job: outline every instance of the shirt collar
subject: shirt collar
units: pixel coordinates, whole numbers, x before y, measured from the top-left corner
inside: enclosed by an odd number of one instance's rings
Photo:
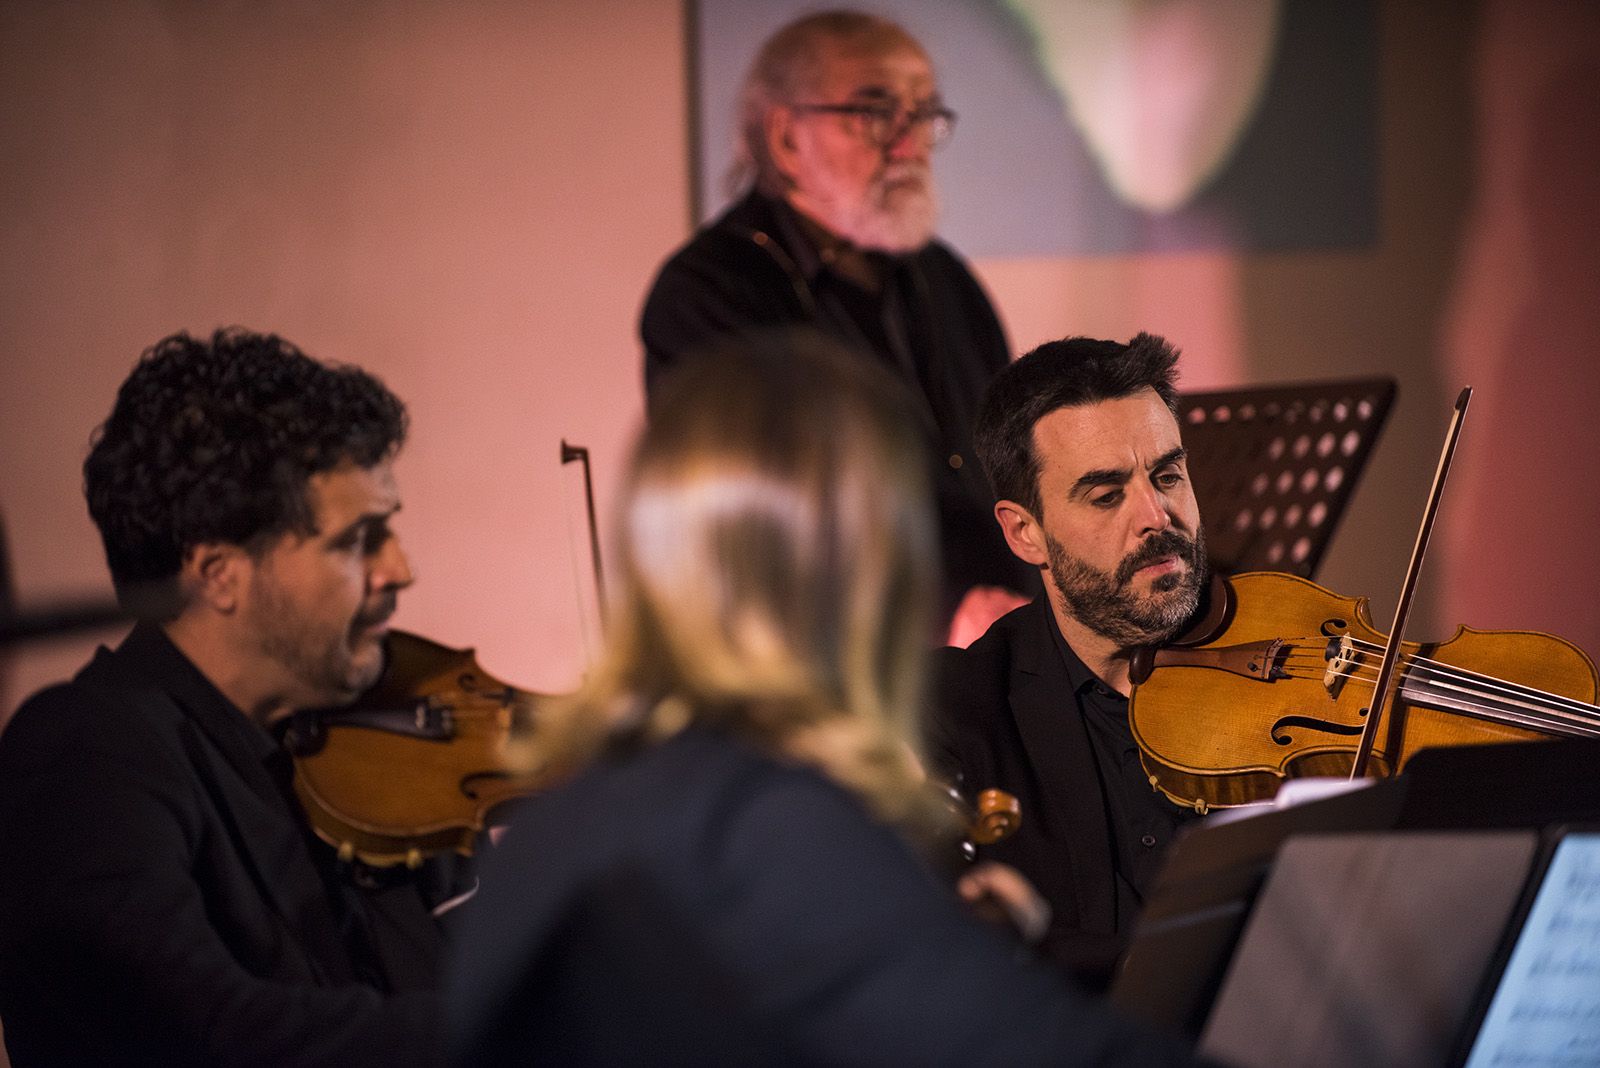
[[[1080,694],[1090,687],[1098,687],[1108,689],[1093,671],[1089,669],[1071,647],[1062,633],[1053,611],[1046,598],[1046,622],[1055,647],[1067,672],[1068,679],[1074,694]]]

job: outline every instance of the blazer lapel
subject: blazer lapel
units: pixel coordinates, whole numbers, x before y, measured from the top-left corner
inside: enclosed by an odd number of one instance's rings
[[[254,728],[190,667],[180,671],[171,664],[149,663],[151,638],[145,635],[134,653],[127,650],[133,638],[114,654],[102,651],[78,678],[136,704],[144,715],[166,719],[180,717],[179,732],[188,762],[227,831],[235,853],[262,899],[293,933],[296,944],[304,947],[311,973],[332,982],[347,982],[353,974],[325,884],[307,851],[307,834],[263,761],[268,749],[255,743]],[[160,657],[177,656],[175,649],[159,653]]]
[[[294,819],[289,803],[258,756],[239,743],[235,724],[215,723],[209,715],[191,713],[191,721],[199,730],[186,733],[185,742],[198,776],[231,830],[235,847],[264,898],[291,929],[313,962],[312,968],[330,981],[345,982],[354,977],[324,881],[308,853],[307,830]]]
[[[1110,839],[1102,790],[1088,735],[1065,669],[1048,627],[1055,627],[1046,598],[1036,600],[1041,615],[1018,634],[1009,689],[1011,710],[1030,764],[1036,769],[1045,809],[1060,823],[1051,828],[1051,837],[1065,846],[1079,903],[1081,925],[1086,931],[1112,933],[1115,926],[1115,903]]]

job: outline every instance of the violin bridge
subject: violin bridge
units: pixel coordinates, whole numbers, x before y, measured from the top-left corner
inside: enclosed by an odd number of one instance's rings
[[[1344,684],[1354,669],[1357,656],[1352,638],[1347,635],[1340,637],[1330,638],[1323,654],[1327,663],[1324,675],[1324,685],[1332,698],[1337,698]]]

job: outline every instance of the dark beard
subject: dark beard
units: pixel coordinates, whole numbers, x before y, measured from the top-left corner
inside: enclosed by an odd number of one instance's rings
[[[389,593],[342,630],[331,634],[331,627],[306,620],[277,584],[267,580],[257,590],[256,639],[261,652],[284,669],[297,683],[320,696],[317,703],[333,705],[348,702],[375,683],[382,669],[381,656],[368,664],[357,664],[350,642],[352,631],[387,618],[395,609],[395,594]]]
[[[1051,581],[1078,622],[1123,648],[1160,643],[1178,633],[1197,607],[1205,579],[1206,563],[1203,529],[1192,540],[1172,529],[1151,536],[1120,563],[1112,575],[1068,554],[1056,539],[1046,537]],[[1141,598],[1129,587],[1134,574],[1141,568],[1169,555],[1177,556],[1190,566],[1181,573],[1164,575],[1156,580],[1148,597]]]

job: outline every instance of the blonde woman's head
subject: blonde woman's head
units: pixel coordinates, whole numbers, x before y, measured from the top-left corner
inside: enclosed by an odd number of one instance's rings
[[[608,607],[608,652],[571,709],[569,727],[579,756],[621,733],[658,738],[693,722],[724,728],[782,756],[818,764],[896,819],[915,806],[920,772],[912,754],[936,568],[936,547],[921,442],[898,387],[887,375],[812,332],[752,336],[684,366],[663,386],[631,460],[620,501],[615,547],[616,595]]]

